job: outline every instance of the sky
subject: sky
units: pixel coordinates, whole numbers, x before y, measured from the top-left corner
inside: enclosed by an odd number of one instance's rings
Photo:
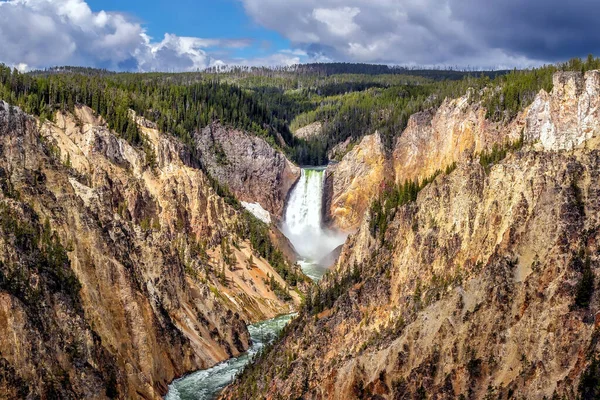
[[[89,66],[121,71],[194,71],[213,66],[228,65],[276,66],[310,62],[361,62],[410,66],[500,69],[529,67],[593,54],[600,55],[600,0],[246,0],[4,0],[0,0],[0,62],[24,70],[66,65]]]

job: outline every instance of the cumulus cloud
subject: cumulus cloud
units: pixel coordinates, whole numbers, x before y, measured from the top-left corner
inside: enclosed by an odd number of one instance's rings
[[[410,65],[446,65],[492,67],[526,66],[555,61],[600,50],[600,35],[596,29],[600,4],[597,0],[575,0],[571,2],[560,0],[506,0],[500,1],[458,0],[240,0],[248,14],[260,25],[277,31],[290,40],[294,46],[304,49],[313,57],[318,56],[345,61],[374,62]]]
[[[290,66],[299,64],[309,59],[312,61],[332,61],[329,59],[321,59],[309,58],[309,57],[306,51],[299,49],[284,49],[272,54],[261,57],[260,56],[256,57],[242,59],[242,58],[233,59],[229,61],[229,65],[248,66],[272,66],[270,67],[279,66]]]
[[[289,65],[307,61],[345,61],[427,66],[441,65],[465,67],[495,68],[520,67],[558,61],[591,53],[600,54],[600,31],[596,30],[600,6],[598,0],[501,0],[239,0],[250,18],[264,27],[278,32],[290,41],[292,50],[282,50],[269,53],[265,45],[255,58],[235,59],[236,49],[261,46],[248,39],[211,39],[179,36],[168,32],[161,38],[150,38],[139,22],[127,14],[91,10],[85,0],[0,0],[0,61],[23,70],[59,65],[77,65],[99,67],[116,70],[153,71],[186,71],[227,64],[252,65]]]
[[[73,65],[101,67],[113,70],[130,70],[151,71],[156,70],[183,71],[201,69],[224,62],[210,54],[209,50],[213,48],[226,49],[242,48],[251,44],[247,39],[232,40],[228,39],[206,39],[165,34],[164,38],[157,42],[148,36],[141,24],[125,14],[101,12],[93,12],[84,0],[0,0],[0,61],[23,70],[58,65]]]

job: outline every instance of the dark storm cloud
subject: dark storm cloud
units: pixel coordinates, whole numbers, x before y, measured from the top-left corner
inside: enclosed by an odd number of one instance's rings
[[[567,2],[563,0],[510,0],[490,1],[468,0],[320,0],[241,0],[248,14],[259,24],[279,32],[292,41],[295,46],[305,49],[309,54],[316,53],[335,60],[408,64],[443,64],[448,65],[498,67],[523,66],[563,60],[575,56],[583,56],[590,52],[600,53],[600,37],[597,28],[600,22],[600,1],[578,0]]]
[[[590,53],[600,53],[600,32],[598,28],[600,21],[600,0],[578,0],[574,1],[554,0],[530,0],[526,1],[512,0],[485,2],[474,0],[451,0],[451,8],[454,16],[465,24],[473,34],[482,37],[488,46],[502,49],[531,58],[554,61]]]

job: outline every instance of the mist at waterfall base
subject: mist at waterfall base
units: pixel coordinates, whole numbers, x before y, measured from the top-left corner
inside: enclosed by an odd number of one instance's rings
[[[320,279],[330,265],[324,265],[321,261],[327,258],[330,253],[345,242],[347,236],[341,233],[330,230],[322,226],[322,209],[324,178],[324,168],[303,168],[300,178],[292,191],[286,208],[282,231],[292,244],[300,257],[299,263],[304,271],[311,279],[316,280]]]
[[[328,230],[322,226],[322,208],[324,177],[324,168],[302,169],[302,176],[291,193],[286,210],[282,230],[301,257],[299,263],[305,274],[315,281],[320,279],[327,270],[328,265],[324,265],[320,262],[345,241],[346,235]],[[246,353],[218,364],[211,368],[198,371],[176,380],[171,383],[165,400],[212,400],[219,394],[265,345],[272,342],[287,323],[293,318],[294,314],[281,316],[254,324],[248,326],[252,344]]]

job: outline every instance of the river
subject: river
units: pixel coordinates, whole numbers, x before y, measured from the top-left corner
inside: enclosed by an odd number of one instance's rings
[[[323,264],[328,255],[345,241],[346,236],[327,229],[322,226],[322,202],[324,179],[324,168],[303,168],[300,179],[292,191],[289,198],[282,227],[282,231],[293,245],[300,258],[298,262],[305,274],[313,280],[317,281],[325,274],[328,266]],[[241,371],[264,346],[276,339],[279,333],[296,314],[288,314],[247,326],[253,343],[249,350],[240,356],[225,361],[205,370],[201,370],[185,376],[172,382],[165,400],[213,400],[223,388],[232,382],[237,373]]]
[[[169,387],[169,391],[164,400],[207,400],[214,399],[219,392],[233,380],[237,373],[241,371],[263,347],[276,339],[279,333],[294,316],[294,314],[290,314],[281,316],[254,324],[247,326],[253,343],[248,351],[240,356],[222,362],[211,368],[192,373],[174,381]]]

